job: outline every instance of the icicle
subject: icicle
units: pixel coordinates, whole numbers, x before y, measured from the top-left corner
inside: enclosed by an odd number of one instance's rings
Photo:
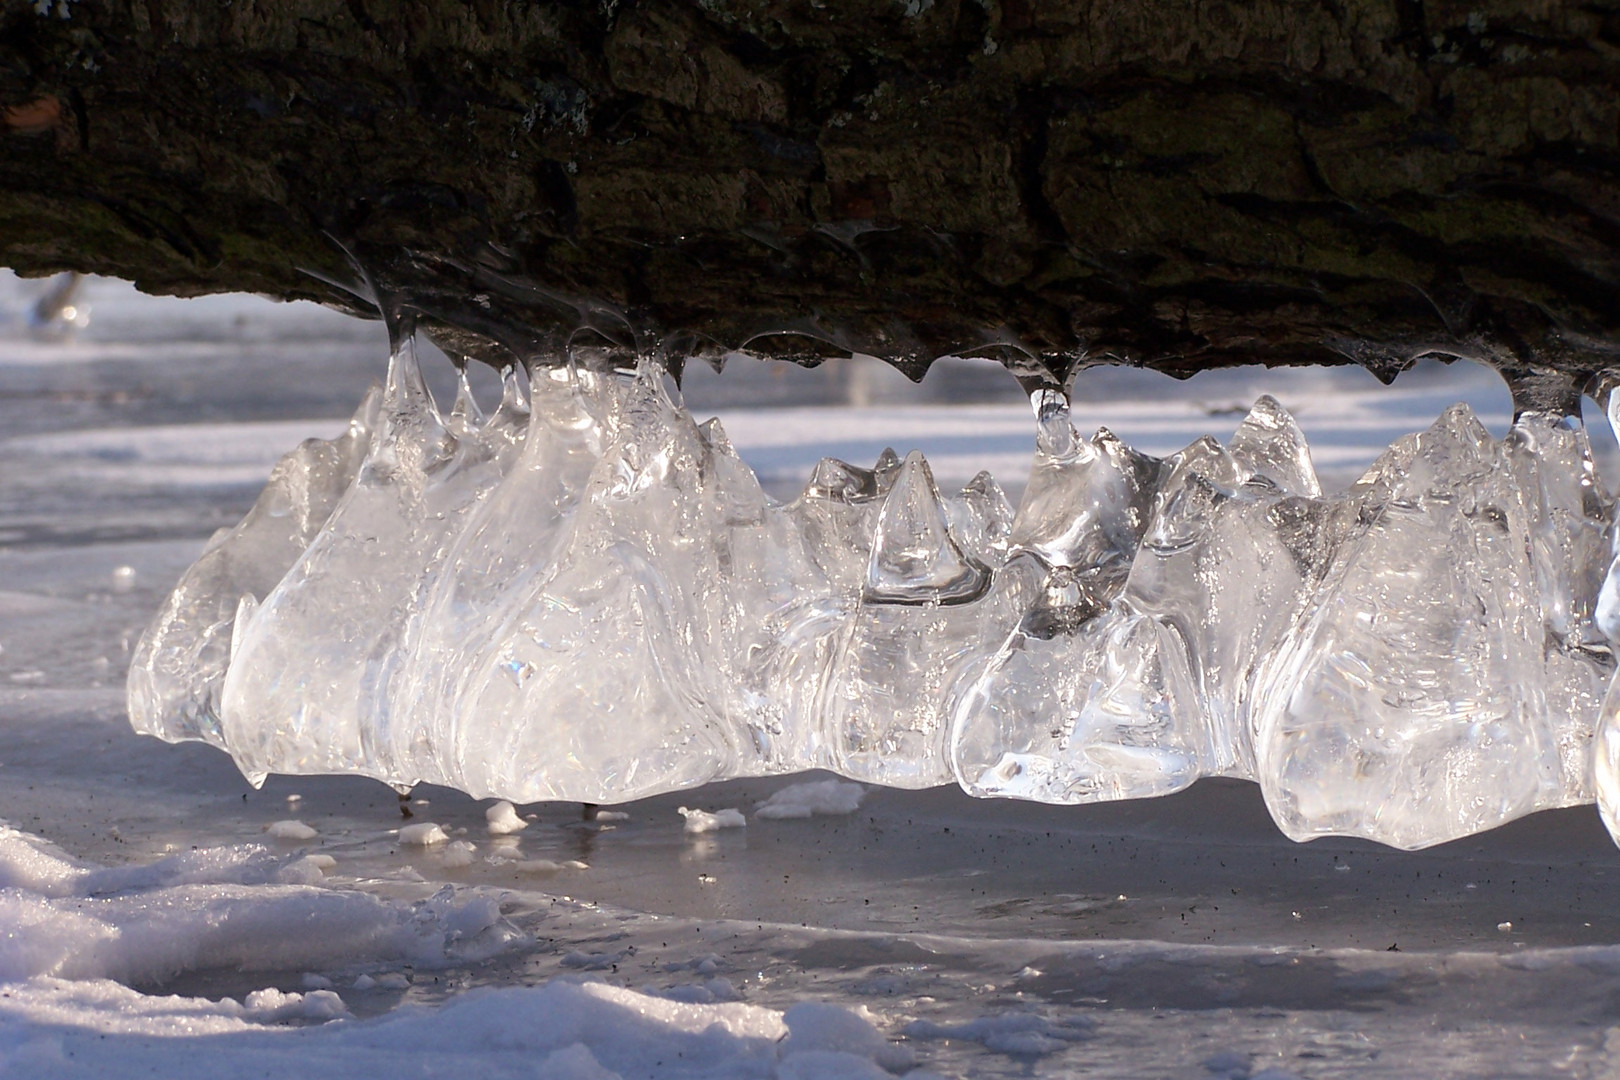
[[[405,338],[391,359],[378,429],[352,488],[301,557],[262,602],[225,677],[222,699],[222,733],[226,746],[249,776],[271,770],[293,773],[359,772],[393,782],[413,782],[419,778],[396,773],[388,696],[396,671],[414,650],[421,604],[443,555],[467,511],[498,477],[492,454],[473,431],[459,440],[450,433],[422,379],[413,339]]]
[[[465,363],[458,365],[457,391],[451,411],[445,419],[447,430],[457,438],[465,438],[474,434],[485,422],[485,416],[472,392]]]
[[[1031,555],[1047,568],[1062,567],[1076,571],[1075,581],[1094,612],[1106,607],[1123,583],[1147,520],[1161,463],[1131,450],[1104,428],[1089,441],[1070,440],[1068,454],[1055,454],[1046,449],[1056,443],[1044,429],[1039,438],[1028,484],[1010,531],[1009,556]]]
[[[425,601],[421,637],[391,697],[397,713],[394,754],[420,776],[443,783],[470,785],[479,770],[472,757],[481,736],[461,725],[477,656],[494,651],[504,628],[540,580],[554,571],[557,550],[566,544],[578,506],[617,421],[618,389],[612,376],[570,366],[536,367],[532,377],[527,431],[518,454],[499,486],[470,513]],[[505,395],[496,416],[516,414],[503,407],[513,396]]]
[[[793,635],[808,630],[798,621],[810,606],[809,640],[815,643],[816,605],[826,599],[830,585],[816,567],[792,518],[766,497],[751,469],[740,459],[717,418],[701,428],[707,452],[705,467],[719,522],[715,538],[717,576],[706,601],[712,635],[720,645],[715,693],[729,715],[741,723],[751,746],[738,770],[765,773],[797,771],[825,763],[815,709],[796,705],[796,694],[812,701],[822,688],[818,675],[796,671]],[[787,643],[776,635],[780,627],[790,627]]]
[[[502,370],[502,393],[496,408],[485,421],[480,436],[491,448],[503,475],[521,449],[529,427],[531,411],[523,389],[524,381],[518,368],[509,365]]]
[[[1612,676],[1601,706],[1594,734],[1591,761],[1591,779],[1601,817],[1612,838],[1620,844],[1620,671]],[[1594,622],[1608,642],[1612,663],[1615,649],[1620,648],[1620,526],[1610,519],[1610,561],[1594,607]],[[1611,432],[1620,441],[1620,371],[1605,371],[1597,378],[1599,403],[1603,407]]]
[[[1258,778],[1279,827],[1296,840],[1326,834],[1366,836],[1400,848],[1420,848],[1493,827],[1535,809],[1561,781],[1556,741],[1546,723],[1540,611],[1532,566],[1527,508],[1492,440],[1467,407],[1459,404],[1418,437],[1410,460],[1403,450],[1364,491],[1388,500],[1365,508],[1334,558],[1306,619],[1269,666],[1255,727]]]
[[[1067,396],[1041,388],[1031,398],[1037,421],[1036,448],[1028,487],[1010,530],[1008,566],[994,595],[1019,597],[1023,613],[998,650],[972,677],[955,703],[951,742],[951,766],[962,788],[978,796],[1014,796],[1064,804],[1163,793],[1192,781],[1196,762],[1170,751],[1166,731],[1181,731],[1197,721],[1190,681],[1174,650],[1166,650],[1174,667],[1163,671],[1150,653],[1140,655],[1141,635],[1155,636],[1160,630],[1126,611],[1105,615],[1124,584],[1142,537],[1160,473],[1160,463],[1128,450],[1109,432],[1101,429],[1089,442],[1080,440],[1069,422]]]
[[[827,669],[823,728],[833,767],[845,776],[894,786],[923,787],[949,781],[948,747],[952,690],[966,664],[986,652],[1016,616],[1020,597],[1004,591],[991,602],[983,601],[991,581],[991,569],[967,558],[950,530],[947,513],[924,457],[913,451],[896,472],[878,515],[861,595]]]
[[[1070,804],[1167,794],[1197,779],[1198,758],[1185,752],[1183,733],[1197,728],[1197,705],[1190,674],[1157,622],[1122,612],[1120,618],[1090,618],[1075,626],[1051,615],[1068,598],[1052,598],[1031,612],[957,703],[952,740],[952,768],[960,784],[969,794]],[[1048,577],[1045,590],[1061,592],[1070,585],[1062,568]]]
[[[1181,733],[1182,744],[1204,775],[1255,776],[1249,708],[1258,666],[1270,656],[1303,607],[1331,552],[1332,506],[1318,498],[1320,488],[1304,438],[1293,418],[1270,397],[1260,398],[1224,448],[1202,440],[1167,462],[1152,518],[1121,598],[1125,608],[1157,620],[1173,633],[1159,640],[1185,651],[1184,661],[1198,690],[1201,734]]]
[[[1060,390],[1048,387],[1041,387],[1031,394],[1030,401],[1037,421],[1037,454],[1059,459],[1068,458],[1075,453],[1078,436],[1069,420],[1070,404],[1068,396]]]
[[[1516,418],[1500,449],[1526,504],[1530,528],[1531,554],[1541,617],[1546,706],[1562,764],[1560,785],[1542,800],[1547,807],[1592,802],[1592,743],[1602,699],[1614,670],[1613,655],[1593,615],[1607,561],[1612,500],[1599,484],[1589,442],[1579,414],[1579,395],[1573,380],[1536,379],[1533,395],[1515,384]]]
[[[220,724],[220,697],[228,665],[236,651],[238,600],[246,593],[266,596],[311,543],[352,484],[371,443],[379,415],[382,392],[374,385],[363,399],[343,436],[333,441],[308,440],[276,463],[266,487],[240,525],[216,534],[199,560],[186,572],[135,647],[128,677],[129,713],[134,730],[171,741],[200,740],[224,747]]]
[[[547,570],[527,585],[496,637],[472,643],[468,677],[453,722],[454,783],[478,795],[501,793],[517,802],[550,799],[612,803],[693,785],[747,769],[750,743],[745,724],[727,712],[728,694],[715,688],[723,649],[708,618],[720,577],[711,538],[721,520],[703,482],[706,448],[691,418],[668,398],[655,363],[644,363],[621,404],[612,439],[592,472],[568,533]]]
[[[607,356],[533,369],[528,403],[515,367],[504,371],[501,403],[483,418],[463,376],[456,405],[441,417],[420,375],[407,312],[384,301],[394,347],[386,389],[368,397],[340,440],[307,443],[282,460],[252,513],[211,541],[138,645],[128,692],[136,729],[223,745],[255,783],[269,772],[361,772],[403,787],[428,779],[492,797],[614,802],[728,777],[827,768],[867,782],[918,788],[954,778],[970,793],[1070,803],[1165,794],[1212,774],[1254,777],[1288,835],[1350,834],[1417,848],[1488,828],[1535,809],[1596,799],[1620,835],[1620,693],[1613,675],[1620,592],[1610,544],[1612,510],[1564,383],[1539,376],[1515,385],[1516,423],[1499,443],[1460,405],[1422,433],[1398,439],[1343,497],[1323,497],[1301,429],[1276,400],[1261,398],[1224,446],[1204,437],[1163,462],[1131,451],[1105,429],[1082,441],[1070,425],[1067,397],[1045,385],[1032,396],[1037,428],[1030,480],[1016,514],[987,473],[946,498],[922,456],[885,450],[870,470],[826,458],[792,504],[773,504],[716,419],[697,426],[655,360],[616,375]]]
[[[1190,784],[1220,760],[1200,708],[1194,676],[1182,637],[1127,601],[1099,606],[1096,568],[1060,565],[1049,571],[1042,589],[1018,626],[961,700],[955,719],[954,769],[962,786],[972,794],[1021,797],[1062,804],[1165,794]],[[1230,455],[1207,436],[1164,463],[1165,478],[1155,496],[1155,510],[1133,564],[1138,568],[1189,553],[1207,525],[1218,490],[1229,490],[1243,479]],[[1107,547],[1092,543],[1090,549],[1118,559]],[[1180,589],[1184,592],[1198,580],[1189,576]],[[1092,462],[1111,460],[1097,453]]]

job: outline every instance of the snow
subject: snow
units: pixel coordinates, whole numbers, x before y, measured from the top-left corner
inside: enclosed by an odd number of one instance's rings
[[[789,1031],[782,1048],[786,1056],[807,1053],[835,1053],[861,1059],[868,1059],[893,1072],[906,1071],[915,1065],[915,1056],[908,1047],[892,1044],[873,1026],[864,1007],[854,1011],[825,1003],[806,1002],[792,1006],[782,1017]]]
[[[426,847],[447,842],[450,838],[438,824],[430,822],[420,822],[401,827],[398,834],[399,842],[403,845]]]
[[[42,976],[82,980],[113,979],[127,984],[159,982],[186,971],[230,967],[246,971],[304,969],[361,961],[407,961],[436,965],[499,923],[499,910],[488,897],[442,897],[408,908],[359,891],[317,888],[305,883],[312,860],[279,858],[263,848],[248,846],[187,852],[144,866],[111,868],[83,865],[40,838],[5,826],[0,833],[0,924],[12,930],[0,943],[0,981],[20,981]]]
[[[787,1013],[742,1003],[690,1004],[599,983],[556,981],[540,987],[472,992],[434,1011],[408,1007],[378,1021],[353,1023],[339,996],[328,989],[292,995],[269,989],[250,994],[244,1003],[142,995],[110,982],[71,982],[47,978],[12,986],[0,1004],[0,1049],[13,1069],[26,1065],[29,1077],[124,1075],[155,1068],[171,1080],[241,1075],[336,1077],[467,1073],[471,1061],[478,1077],[600,1078],[670,1076],[696,1080],[888,1078],[883,1064],[902,1064],[910,1059],[855,1013],[823,1005],[799,1006]],[[207,1053],[198,1053],[189,1043],[207,1038]]]
[[[803,819],[818,815],[850,815],[858,809],[866,790],[863,785],[832,779],[794,783],[780,789],[764,802],[755,807],[755,817],[765,819]]]
[[[685,820],[684,831],[689,834],[703,834],[717,831],[721,829],[742,827],[746,826],[746,819],[739,809],[727,808],[712,812],[688,808],[683,806],[678,808],[678,812]]]
[[[299,820],[292,819],[274,822],[265,830],[269,836],[276,839],[301,842],[315,839],[318,835],[318,831]]]
[[[373,1023],[328,1025],[353,1016],[321,968],[407,960],[419,970],[433,968],[482,938],[495,938],[495,950],[473,948],[471,955],[492,955],[511,942],[496,897],[443,892],[408,907],[354,890],[280,885],[281,870],[297,864],[252,847],[189,853],[142,867],[118,869],[85,865],[39,837],[8,827],[0,831],[0,923],[10,930],[0,950],[0,1059],[34,1077],[126,1074],[153,1069],[173,1078],[231,1075],[250,1063],[277,1074],[294,1059],[302,1076],[343,1076],[362,1066],[369,1074],[422,1069],[476,1054],[480,1075],[511,1075],[538,1058],[541,1076],[681,1075],[694,1077],[859,1076],[909,1064],[911,1058],[858,1014],[829,1005],[797,1006],[786,1013],[740,1002],[726,979],[710,979],[705,1002],[680,1001],[601,984],[556,981],[537,988],[472,992],[436,1010],[406,1009]],[[241,1002],[138,993],[130,984],[154,984],[189,970],[302,970],[299,993],[268,986],[246,994]],[[630,953],[568,953],[561,965],[585,972],[610,971]],[[408,988],[409,980],[396,971],[353,979],[353,992]],[[198,1055],[186,1039],[232,1036]],[[89,1035],[136,1037],[102,1050]],[[313,1025],[281,1031],[270,1025]]]
[[[500,800],[486,811],[487,830],[494,835],[507,835],[523,830],[529,823],[519,816],[510,801]]]

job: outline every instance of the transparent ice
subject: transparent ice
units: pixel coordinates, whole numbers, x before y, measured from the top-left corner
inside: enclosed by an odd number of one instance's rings
[[[354,482],[303,555],[259,604],[236,644],[222,694],[226,745],[250,780],[277,771],[296,773],[347,771],[395,779],[388,691],[397,669],[414,648],[412,614],[467,513],[498,478],[505,432],[488,436],[467,417],[457,418],[464,436],[457,438],[440,414],[422,379],[412,337],[405,337],[391,358],[376,431]],[[490,426],[507,424],[499,411]]]
[[[822,722],[831,751],[830,767],[851,778],[898,787],[928,787],[950,780],[947,757],[950,695],[964,664],[985,648],[985,634],[1013,613],[1003,594],[989,595],[993,567],[966,554],[951,529],[950,516],[923,455],[913,452],[902,463],[879,511],[860,594],[847,621],[846,637],[833,661]],[[993,531],[1006,513],[1005,497],[988,490],[980,503],[990,516],[980,524],[970,503],[957,515],[971,534]],[[993,558],[993,548],[980,552]]]
[[[1226,448],[1205,437],[1161,464],[1146,525],[1134,551],[1128,550],[1144,485],[1106,485],[1083,479],[1070,487],[1113,494],[1065,517],[1092,522],[1092,545],[1130,567],[1119,594],[1099,610],[1099,590],[1066,565],[1049,568],[1039,598],[963,699],[956,720],[955,748],[958,779],[973,794],[1076,803],[1164,794],[1184,787],[1203,775],[1253,775],[1246,707],[1255,669],[1297,608],[1320,555],[1325,508],[1301,431],[1275,401],[1262,397]],[[1118,477],[1112,457],[1099,453],[1091,458],[1091,472]],[[1035,529],[1014,527],[1014,536],[1036,536]],[[1070,545],[1083,546],[1086,534],[1075,534]]]
[[[536,368],[531,382],[529,423],[525,440],[499,485],[472,511],[425,596],[418,647],[399,674],[394,697],[401,714],[389,731],[400,784],[427,779],[468,787],[472,782],[464,766],[462,717],[468,714],[479,645],[497,640],[520,602],[554,561],[554,553],[567,539],[571,518],[602,455],[608,426],[617,412],[616,387],[611,378],[583,367]]]
[[[1611,836],[1620,844],[1620,671],[1611,678],[1600,707],[1591,756],[1591,779],[1601,816]],[[1600,585],[1593,618],[1611,650],[1620,646],[1620,528],[1610,528],[1610,547],[1612,555],[1607,572]],[[1606,411],[1610,428],[1620,439],[1620,373],[1608,373]]]
[[[266,486],[245,518],[234,527],[220,530],[178,583],[135,647],[128,677],[128,709],[134,730],[170,741],[201,740],[224,749],[220,725],[220,700],[241,605],[251,611],[258,597],[267,596],[318,535],[353,480],[368,451],[378,418],[382,392],[375,385],[363,400],[343,435],[335,440],[307,440],[276,463]]]
[[[647,364],[625,390],[604,449],[548,563],[518,589],[497,632],[463,641],[461,657],[468,670],[461,706],[444,718],[456,726],[446,746],[455,780],[475,795],[498,794],[522,803],[557,798],[609,803],[694,785],[751,768],[752,753],[720,679],[727,597],[716,542],[728,515],[711,458],[716,453],[686,412],[674,406],[656,368]]]
[[[1305,620],[1295,627],[1268,667],[1255,724],[1258,778],[1278,826],[1297,839],[1329,834],[1361,835],[1403,848],[1421,848],[1488,829],[1536,809],[1589,798],[1581,746],[1591,741],[1596,687],[1612,665],[1605,653],[1580,651],[1591,644],[1585,613],[1592,592],[1571,592],[1581,580],[1588,586],[1604,519],[1576,490],[1591,459],[1582,434],[1565,421],[1525,413],[1504,442],[1494,441],[1466,407],[1456,405],[1424,433],[1398,441],[1352,490],[1343,534]]]
[[[284,459],[247,519],[215,540],[181,581],[139,645],[128,691],[137,730],[224,747],[255,782],[269,773],[359,772],[404,788],[425,780],[522,803],[556,799],[610,804],[726,778],[827,769],[864,783],[917,788],[955,781],[973,795],[1077,803],[1168,794],[1209,775],[1253,779],[1288,836],[1357,835],[1407,849],[1444,843],[1542,808],[1596,801],[1613,829],[1620,814],[1620,707],[1612,650],[1620,619],[1610,497],[1598,482],[1584,429],[1558,407],[1525,406],[1499,441],[1462,405],[1393,445],[1346,494],[1323,494],[1301,427],[1277,401],[1262,396],[1224,444],[1208,436],[1163,460],[1136,453],[1106,430],[1081,438],[1058,391],[1036,392],[1032,471],[1016,514],[989,474],[942,493],[923,455],[885,451],[870,469],[824,458],[796,500],[769,499],[716,420],[698,424],[657,360],[625,370],[592,351],[504,373],[502,398],[485,414],[464,378],[442,414],[422,381],[411,337],[399,334],[384,388],[367,399],[342,439],[307,443]]]

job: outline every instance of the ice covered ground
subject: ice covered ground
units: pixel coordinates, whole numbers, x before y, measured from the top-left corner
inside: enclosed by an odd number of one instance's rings
[[[240,298],[164,302],[98,281],[87,290],[92,323],[71,342],[35,342],[16,328],[0,345],[0,814],[12,827],[0,840],[0,1069],[19,1076],[231,1075],[876,1076],[917,1069],[957,1076],[1604,1076],[1620,1073],[1620,925],[1613,888],[1620,858],[1589,807],[1536,815],[1495,832],[1414,855],[1341,839],[1294,846],[1276,832],[1250,784],[1205,781],[1171,798],[1078,809],[974,801],[953,790],[787,793],[791,780],[742,781],[640,802],[591,823],[562,803],[517,808],[525,828],[454,791],[417,789],[406,822],[390,789],[356,778],[277,778],[253,792],[221,753],[134,737],[122,716],[123,670],[140,627],[210,531],[242,514],[273,459],[304,434],[331,435],[383,363],[381,329],[308,308]],[[961,365],[910,389],[883,369],[693,371],[686,389],[695,411],[718,411],[743,456],[767,479],[793,489],[823,453],[869,463],[885,445],[924,449],[943,483],[962,483],[981,468],[1021,476],[1033,436],[1026,404],[997,370]],[[1325,480],[1347,482],[1389,442],[1462,398],[1500,435],[1509,403],[1492,374],[1463,367],[1410,373],[1391,391],[1358,372],[1220,373],[1181,384],[1128,372],[1093,372],[1078,387],[1077,427],[1104,423],[1145,451],[1167,454],[1207,431],[1224,436],[1258,392],[1274,393],[1302,422]],[[741,811],[747,825],[692,833],[680,809]],[[29,287],[0,278],[0,319]],[[957,404],[988,389],[996,401]]]

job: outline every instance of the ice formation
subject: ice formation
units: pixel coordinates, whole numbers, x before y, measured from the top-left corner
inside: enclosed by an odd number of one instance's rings
[[[219,530],[177,585],[134,649],[128,683],[129,712],[135,731],[173,741],[197,739],[225,748],[220,722],[220,696],[236,640],[236,629],[262,596],[267,596],[317,537],[353,482],[368,451],[378,419],[380,392],[374,387],[366,396],[339,440],[307,440],[279,461],[252,509],[236,527]]]
[[[1070,804],[1167,794],[1208,775],[1253,779],[1287,836],[1355,835],[1410,849],[1457,839],[1542,808],[1595,801],[1620,836],[1620,707],[1610,643],[1620,637],[1620,554],[1580,418],[1526,406],[1497,441],[1463,405],[1392,445],[1346,494],[1323,494],[1302,430],[1277,401],[1262,397],[1224,445],[1209,436],[1162,460],[1134,452],[1106,430],[1082,438],[1057,391],[1035,395],[1036,445],[1029,481],[1016,513],[988,473],[957,492],[941,492],[924,457],[887,452],[869,469],[825,458],[797,500],[770,500],[716,421],[697,424],[657,362],[622,372],[600,360],[534,366],[527,387],[509,370],[502,401],[486,418],[465,386],[443,415],[424,385],[409,336],[400,337],[383,390],[368,397],[341,440],[307,443],[284,459],[246,520],[211,543],[142,638],[128,685],[134,727],[169,740],[202,739],[230,751],[245,774],[357,772],[403,787],[426,780],[520,803],[558,799],[610,804],[726,778],[826,769],[863,783],[916,788],[954,781],[972,794]]]

